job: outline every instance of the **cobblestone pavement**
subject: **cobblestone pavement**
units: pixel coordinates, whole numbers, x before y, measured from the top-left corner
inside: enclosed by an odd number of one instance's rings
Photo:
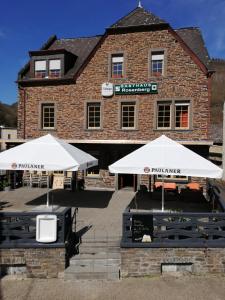
[[[37,279],[13,280],[6,277],[1,280],[1,300],[17,300],[33,299],[44,300],[48,299],[61,300],[63,299],[68,300],[72,299],[79,300],[134,300],[150,299],[159,300],[225,300],[225,277],[202,277],[186,276],[180,277],[168,276],[166,277],[142,278],[143,279],[131,278],[113,282],[101,281],[64,281],[60,279],[43,280]]]

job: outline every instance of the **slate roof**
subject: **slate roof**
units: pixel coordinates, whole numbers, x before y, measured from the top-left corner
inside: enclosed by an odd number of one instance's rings
[[[41,50],[57,50],[64,49],[77,57],[75,62],[62,78],[58,79],[54,79],[54,81],[67,80],[73,79],[76,74],[85,63],[91,53],[97,45],[103,36],[98,36],[78,38],[67,38],[57,39],[55,35],[49,39],[46,44],[42,46]],[[169,24],[164,21],[153,14],[140,7],[135,8],[135,9],[112,25],[106,30],[113,30],[131,28],[139,28],[151,26],[169,26]],[[183,28],[175,30],[176,32],[189,47],[198,57],[203,64],[209,68],[210,58],[203,39],[200,29],[195,27],[191,27],[187,28]],[[37,82],[37,79],[30,79],[29,68],[29,62],[19,73],[18,81],[33,81]],[[50,82],[50,79],[45,82]]]
[[[167,24],[169,23],[165,21],[156,16],[150,12],[141,7],[138,7],[136,8],[128,14],[120,19],[115,23],[108,28],[125,28],[130,27],[147,26],[163,24]]]
[[[75,65],[65,74],[64,78],[72,78],[77,72],[86,60],[101,38],[101,36],[94,36],[94,37],[63,39],[59,39],[54,42],[49,49],[50,50],[62,49],[62,48],[71,53],[77,56],[77,59]]]
[[[189,47],[198,57],[203,64],[207,67],[209,67],[210,59],[210,57],[204,42],[202,34],[199,28],[195,27],[189,27],[187,28],[183,28],[175,30],[178,34]]]
[[[73,67],[69,69],[65,75],[61,78],[58,80],[65,79],[72,79],[80,68],[84,63],[87,59],[90,54],[98,43],[102,36],[92,36],[94,37],[74,38],[69,38],[55,39],[51,45],[49,46],[47,50],[60,50],[65,49],[66,51],[71,53],[77,56],[76,62]],[[23,80],[29,80],[30,82],[29,75],[29,65],[28,67],[28,71],[24,73],[27,74],[22,78],[18,78]],[[55,82],[58,79],[54,79]],[[35,78],[35,82],[37,81]]]

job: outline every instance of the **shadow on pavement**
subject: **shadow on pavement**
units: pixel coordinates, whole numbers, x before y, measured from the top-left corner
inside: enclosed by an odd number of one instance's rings
[[[205,198],[201,193],[189,192],[184,194],[170,193],[165,193],[165,210],[179,211],[186,212],[210,212],[212,208]],[[162,204],[162,193],[157,191],[158,192],[138,192],[132,200],[129,205],[128,205],[130,209],[149,210],[161,210]]]
[[[50,204],[53,205],[57,205],[65,207],[69,207],[98,208],[106,208],[109,204],[110,201],[112,197],[113,192],[107,191],[92,191],[88,190],[82,191],[75,191],[75,192],[64,190],[55,190],[50,192]],[[26,205],[37,206],[46,204],[47,199],[46,194],[41,196],[26,203]]]

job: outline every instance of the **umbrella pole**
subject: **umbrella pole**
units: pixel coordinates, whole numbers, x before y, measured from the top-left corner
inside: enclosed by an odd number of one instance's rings
[[[49,206],[49,175],[48,173],[47,180],[47,204],[46,204],[48,208]]]
[[[164,210],[164,199],[165,201],[164,196],[165,196],[164,193],[164,175],[162,175],[162,213]]]

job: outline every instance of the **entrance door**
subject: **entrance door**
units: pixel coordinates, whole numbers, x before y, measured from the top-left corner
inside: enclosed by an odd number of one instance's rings
[[[137,176],[132,174],[119,174],[118,179],[118,185],[119,189],[124,188],[130,187],[134,189],[136,192],[137,184]]]

